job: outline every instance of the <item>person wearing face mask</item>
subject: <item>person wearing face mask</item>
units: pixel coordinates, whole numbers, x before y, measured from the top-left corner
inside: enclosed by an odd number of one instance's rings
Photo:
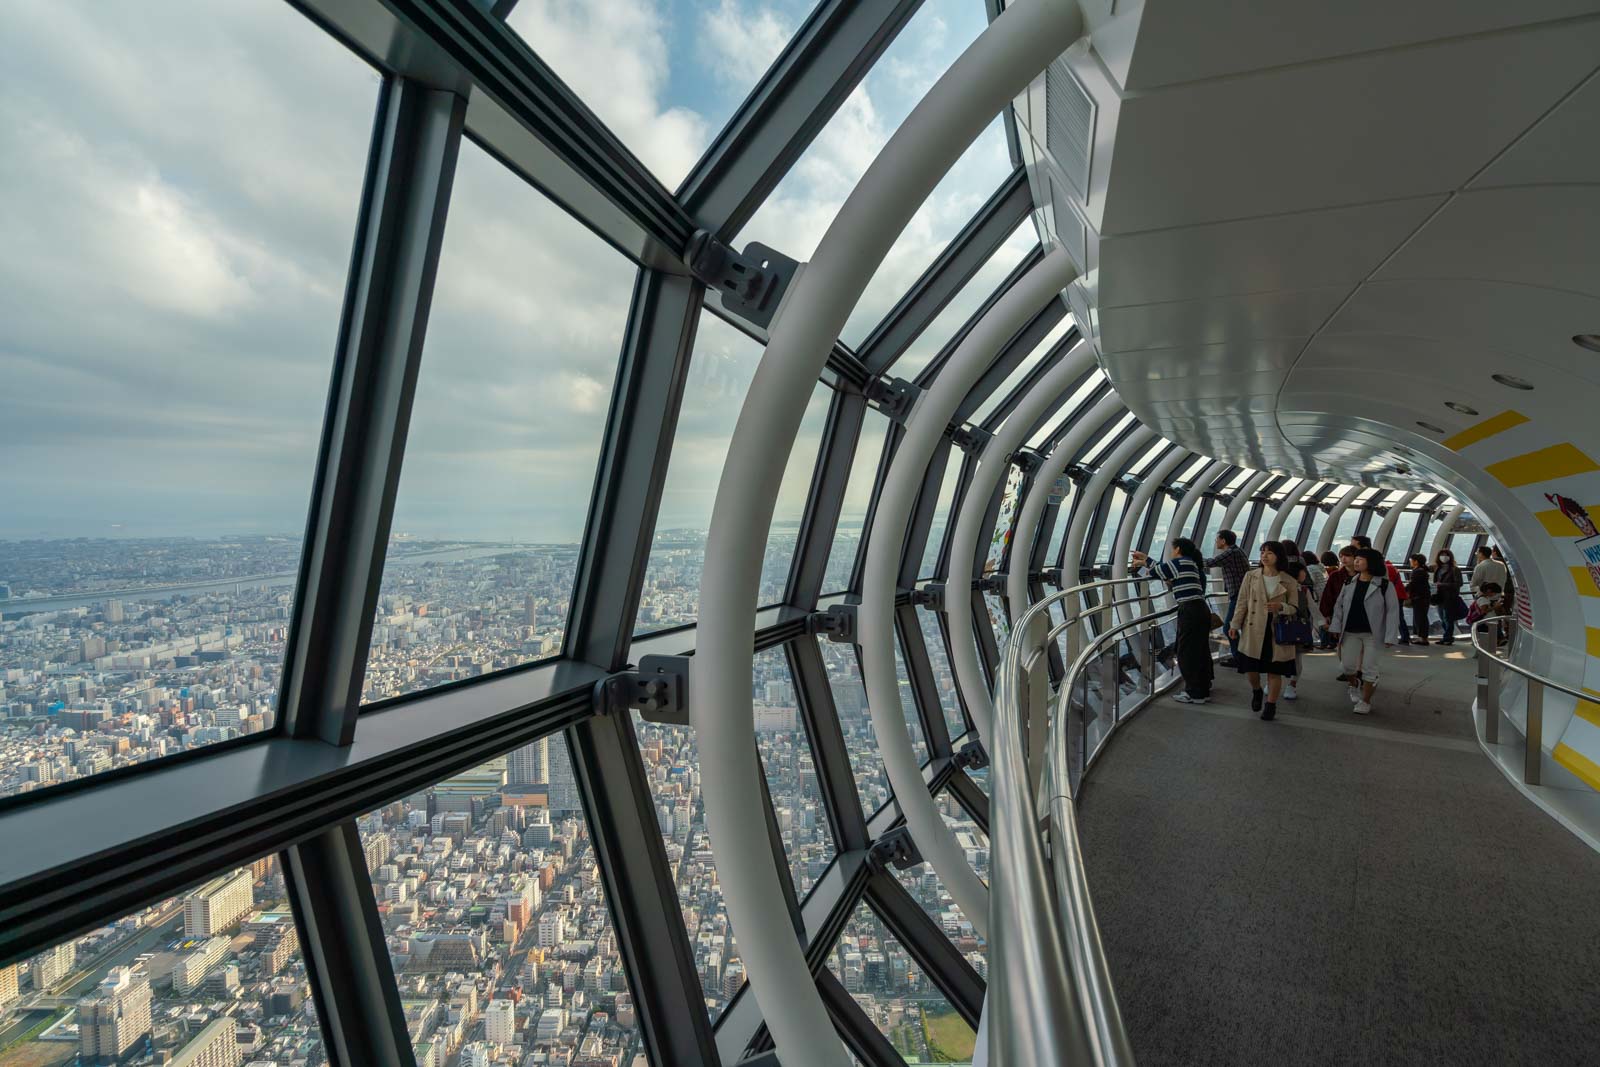
[[[1434,583],[1433,602],[1439,613],[1442,633],[1440,644],[1453,644],[1457,622],[1465,616],[1466,610],[1461,595],[1463,577],[1450,549],[1444,548],[1436,556],[1433,579]]]

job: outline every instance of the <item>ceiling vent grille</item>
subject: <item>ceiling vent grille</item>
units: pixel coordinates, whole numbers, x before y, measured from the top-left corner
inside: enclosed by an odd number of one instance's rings
[[[1081,201],[1087,201],[1096,110],[1095,103],[1064,61],[1058,59],[1046,69],[1046,131],[1047,147]]]
[[[1060,180],[1047,172],[1046,177],[1050,190],[1056,235],[1081,273],[1087,269],[1087,237],[1084,223],[1072,204],[1069,197]]]

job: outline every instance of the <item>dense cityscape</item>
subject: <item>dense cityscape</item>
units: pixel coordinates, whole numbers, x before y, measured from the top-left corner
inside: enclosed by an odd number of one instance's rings
[[[633,1007],[564,741],[550,737],[371,813],[358,821],[419,1067],[643,1064]],[[0,542],[0,793],[14,794],[272,728],[299,548],[291,538]],[[253,908],[226,937],[192,938],[182,928],[184,903],[174,900],[54,950],[75,957],[58,976],[43,955],[0,977],[0,1066],[95,1062],[81,1033],[94,998],[149,998],[151,1027],[125,1047],[124,1062],[178,1062],[190,1043],[231,1030],[238,1046],[222,1057],[181,1062],[315,1067],[324,1062],[300,959],[292,950],[293,928],[276,866],[267,860],[250,873]],[[578,548],[397,541],[392,544],[375,614],[365,698],[388,698],[554,655],[559,651]],[[637,720],[635,729],[708,1011],[714,1020],[736,993],[744,977],[707,841],[693,732]],[[971,1056],[972,1032],[865,907],[851,921],[829,966],[910,1062],[962,1062]],[[757,739],[795,892],[803,898],[835,854],[784,650],[758,654],[751,683]],[[819,642],[863,806],[869,814],[890,798],[853,645]],[[640,631],[693,623],[704,545],[701,532],[663,531],[650,560],[640,611]],[[982,973],[984,948],[930,871],[899,872],[903,883]],[[918,612],[951,735],[965,731],[936,616]],[[781,530],[769,545],[762,600],[781,599],[794,535]],[[987,875],[987,843],[966,814],[945,795],[940,804],[981,874]],[[831,555],[828,583],[846,584],[859,534],[846,533]],[[920,759],[928,756],[902,661],[901,695]],[[186,967],[206,999],[191,1003],[170,976]]]

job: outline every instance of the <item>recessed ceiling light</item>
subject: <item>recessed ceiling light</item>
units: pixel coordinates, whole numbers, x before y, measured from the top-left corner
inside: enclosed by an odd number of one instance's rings
[[[1434,433],[1443,434],[1447,432],[1444,428],[1428,422],[1418,420],[1416,424],[1424,429]]]
[[[1593,351],[1600,352],[1600,334],[1589,333],[1587,334],[1580,334],[1572,336],[1572,341],[1579,346]]]
[[[1467,405],[1454,402],[1445,402],[1445,406],[1454,411],[1465,415],[1474,416],[1479,414],[1478,410]]]
[[[1510,388],[1521,390],[1531,390],[1535,388],[1532,383],[1516,376],[1501,374],[1495,374],[1491,376],[1494,381]]]

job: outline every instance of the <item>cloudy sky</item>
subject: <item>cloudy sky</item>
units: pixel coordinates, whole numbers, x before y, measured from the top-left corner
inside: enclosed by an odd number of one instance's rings
[[[149,0],[141,4],[16,0],[0,10],[0,406],[0,537],[298,533],[303,527],[378,83],[375,73],[280,0]],[[419,536],[571,541],[580,535],[636,268],[469,143],[462,148],[394,527]],[[805,0],[521,0],[510,22],[670,188],[676,186],[804,16]],[[805,259],[877,150],[923,92],[984,25],[982,0],[930,0],[742,235]],[[762,350],[708,316],[702,327],[661,519],[662,526],[704,526],[734,418]],[[997,122],[925,205],[873,282],[844,337],[855,344],[994,189],[1010,167]],[[826,406],[816,397],[785,483],[779,517],[799,510]],[[1034,240],[1021,230],[947,319],[974,305]],[[922,363],[936,346],[934,330],[911,357]]]

